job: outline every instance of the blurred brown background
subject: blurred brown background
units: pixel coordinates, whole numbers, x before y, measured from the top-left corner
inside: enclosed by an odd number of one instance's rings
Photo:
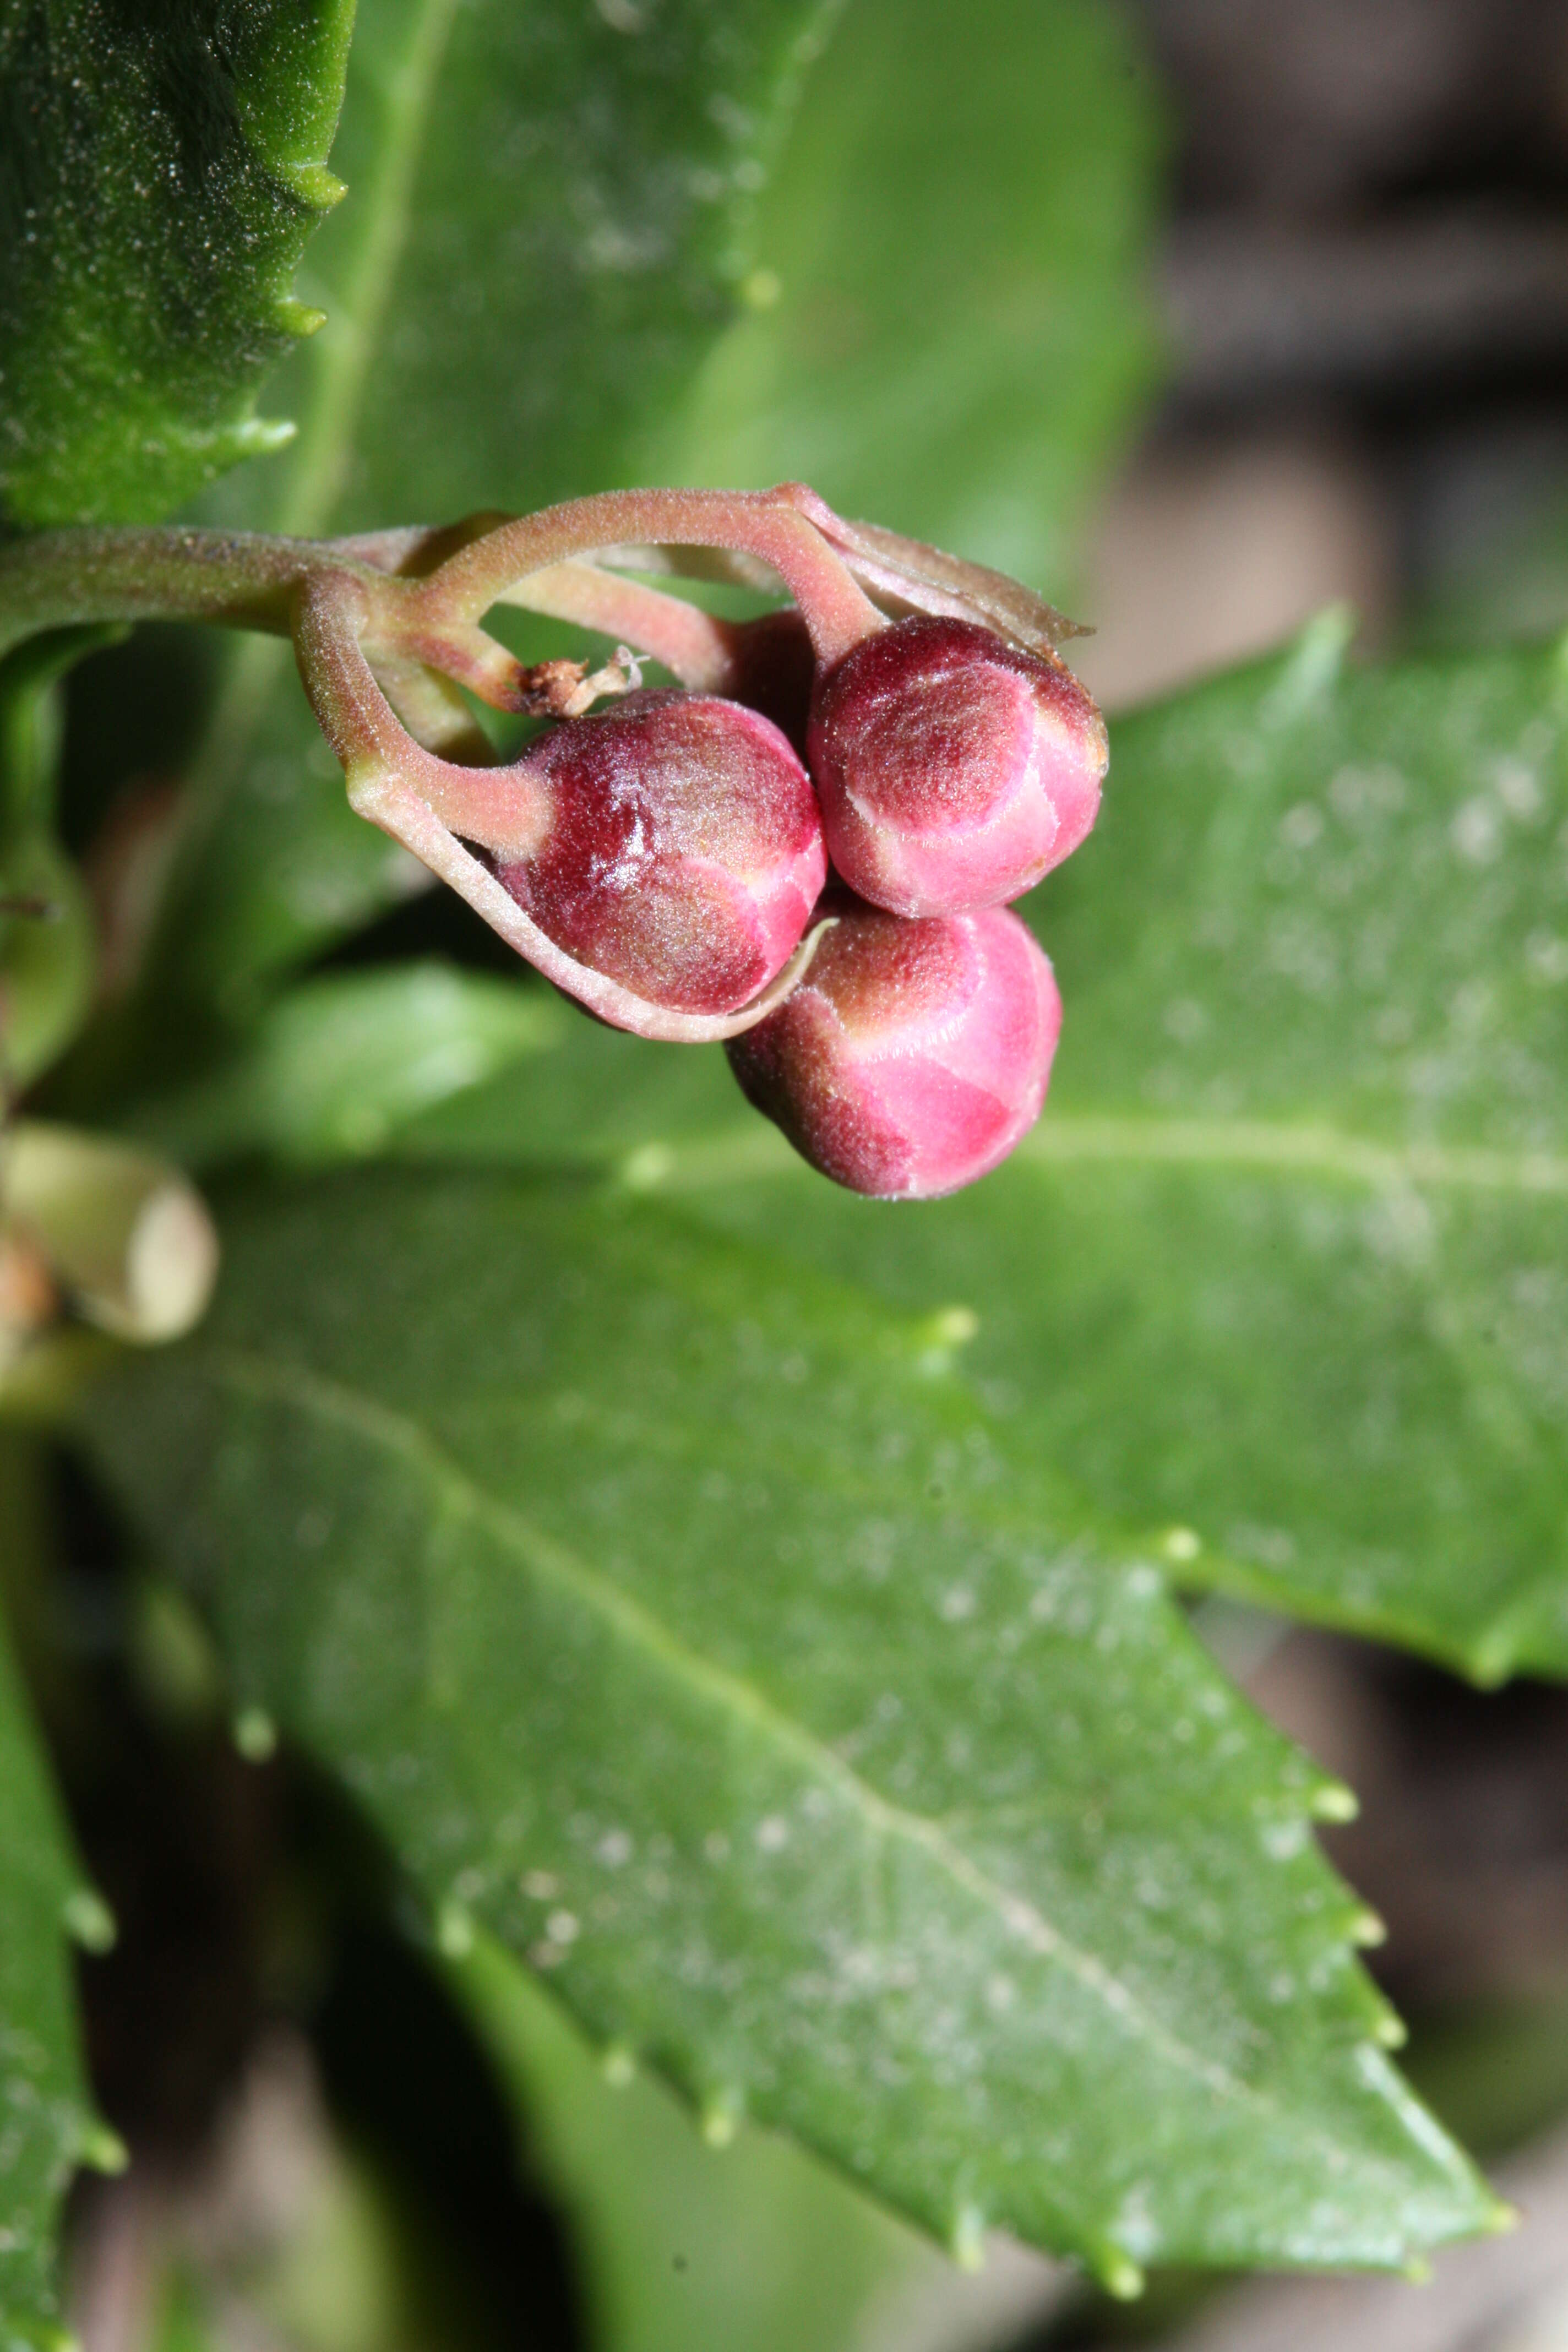
[[[1085,604],[1101,629],[1083,667],[1113,705],[1268,644],[1330,600],[1352,601],[1372,643],[1538,631],[1568,620],[1568,14],[1559,0],[1136,0],[1135,9],[1164,79],[1173,111],[1178,207],[1161,264],[1159,293],[1175,376],[1162,420],[1097,521]]]

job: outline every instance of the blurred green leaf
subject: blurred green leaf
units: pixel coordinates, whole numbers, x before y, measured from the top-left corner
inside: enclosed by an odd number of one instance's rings
[[[74,662],[119,635],[113,629],[82,628],[47,633],[13,650],[0,665],[0,1094],[29,1085],[68,1045],[89,1013],[96,963],[92,915],[81,877],[56,838],[56,784],[60,742],[59,683]]]
[[[710,2147],[666,2088],[645,2074],[612,2084],[592,2050],[538,1981],[489,1938],[479,1935],[467,1957],[448,1963],[450,1979],[484,2036],[526,2119],[527,2163],[567,2217],[587,2292],[596,2352],[691,2352],[691,2347],[734,2344],[754,2352],[855,2352],[869,2314],[897,2293],[931,2284],[947,2267],[931,2249],[788,2142],[743,2126],[728,2147]]]
[[[0,505],[16,524],[146,520],[165,512],[239,458],[280,446],[289,428],[252,415],[258,381],[289,345],[317,324],[290,291],[308,235],[342,191],[323,164],[332,139],[353,12],[351,0],[115,0],[4,1],[0,26]]]
[[[448,1946],[476,1919],[547,1971],[593,2034],[634,2048],[695,2095],[716,2132],[744,2110],[828,2155],[886,2201],[964,2248],[991,2221],[1130,2284],[1143,2259],[1387,2263],[1489,2220],[1485,2193],[1401,2085],[1381,2046],[1386,2013],[1347,1948],[1362,1914],[1312,1846],[1308,1818],[1340,1794],[1231,1693],[1141,1559],[1099,1538],[1081,1507],[1037,1468],[1020,1470],[946,1366],[962,1329],[940,1316],[910,1323],[647,1208],[506,1179],[380,1170],[234,1204],[221,1302],[203,1336],[109,1384],[89,1409],[96,1446],[117,1486],[213,1615],[243,1704],[259,1705],[344,1776],[437,1906]]]
[[[62,2195],[75,2165],[109,2153],[106,2137],[92,2116],[83,2079],[74,1993],[66,1940],[68,1921],[75,1920],[94,1940],[108,1924],[101,1904],[81,1884],[11,1650],[5,1613],[0,1610],[0,2333],[6,2344],[57,2347],[60,2342],[56,2231]],[[22,1441],[0,1432],[0,1556],[8,1586],[26,1573],[37,1537]]]
[[[1066,592],[1072,527],[1151,383],[1155,354],[1142,279],[1153,226],[1158,122],[1131,26],[1100,0],[977,0],[956,19],[950,0],[850,0],[759,208],[749,312],[712,350],[689,404],[653,424],[643,472],[721,485],[804,477],[835,504]]]
[[[398,1127],[525,1057],[556,1044],[572,1015],[559,999],[539,989],[475,974],[430,958],[370,970],[326,974],[305,982],[270,1006],[251,1035],[217,1072],[139,1110],[135,1130],[194,1167],[259,1149],[300,1162],[367,1155],[382,1150]]]
[[[1115,724],[1106,810],[1091,841],[1028,904],[1062,984],[1067,1017],[1042,1124],[1000,1173],[949,1202],[879,1213],[812,1178],[742,1107],[716,1055],[668,1073],[679,1052],[571,1032],[563,1052],[410,1129],[406,1148],[477,1158],[570,1157],[570,1122],[582,1119],[578,1154],[870,1287],[908,1311],[962,1301],[978,1319],[966,1365],[1019,1454],[1060,1464],[1111,1514],[1168,1531],[1161,1556],[1180,1578],[1419,1648],[1488,1680],[1518,1667],[1568,1670],[1568,684],[1557,651],[1342,669],[1342,633],[1331,616],[1288,654]]]

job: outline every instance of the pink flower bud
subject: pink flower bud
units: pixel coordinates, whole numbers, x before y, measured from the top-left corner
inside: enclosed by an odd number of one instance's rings
[[[865,899],[906,916],[959,912],[1011,901],[1078,847],[1094,823],[1108,755],[1104,725],[1091,698],[1064,665],[1014,646],[977,622],[918,614],[864,637],[823,675],[816,690],[808,756],[821,803],[829,854],[841,877]]]
[[[803,765],[779,730],[762,715],[716,697],[658,690],[635,692],[605,712],[563,722],[528,749],[517,767],[542,795],[537,837],[525,856],[495,862],[498,878],[513,899],[556,945],[650,1003],[695,1013],[725,1013],[742,1007],[778,972],[799,941],[826,877],[826,854],[816,801]]]
[[[878,1198],[928,1198],[952,1192],[988,1172],[1012,1150],[1040,1112],[1060,1024],[1061,1006],[1049,962],[1020,919],[1001,908],[940,918],[902,919],[847,899],[824,906],[840,919],[824,936],[804,979],[780,1007],[725,1047],[742,1090],[817,1170],[850,1189]]]

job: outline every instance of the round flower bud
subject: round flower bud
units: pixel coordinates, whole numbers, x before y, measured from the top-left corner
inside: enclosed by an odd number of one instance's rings
[[[699,1014],[739,1010],[773,978],[797,946],[826,877],[826,854],[817,806],[809,778],[781,730],[760,714],[716,697],[651,689],[635,692],[606,711],[562,722],[528,749],[518,767],[541,795],[537,836],[523,857],[495,861],[497,877],[510,896],[557,946],[652,1003]]]
[[[871,903],[910,916],[959,912],[1009,902],[1078,847],[1095,822],[1108,755],[1105,728],[1092,698],[1064,665],[1014,646],[979,623],[921,614],[892,624],[862,639],[824,673],[816,687],[809,733],[809,756],[833,865],[854,890]]]
[[[839,919],[825,933],[803,981],[773,1013],[726,1045],[742,1091],[821,1172],[857,1192],[878,1198],[928,1198],[950,1192],[990,1171],[1011,1151],[1040,1113],[1060,1024],[1060,1001],[1048,961],[1020,919],[1004,909],[907,920],[847,899],[824,907]]]

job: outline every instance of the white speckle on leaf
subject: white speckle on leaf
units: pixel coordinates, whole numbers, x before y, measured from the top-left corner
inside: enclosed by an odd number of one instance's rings
[[[1467,863],[1479,866],[1494,862],[1501,847],[1501,813],[1497,803],[1489,797],[1477,796],[1465,803],[1455,814],[1450,826],[1450,838],[1457,852]]]
[[[1310,803],[1300,803],[1287,811],[1280,821],[1279,829],[1281,841],[1289,848],[1300,850],[1311,847],[1321,835],[1324,821],[1321,812]]]
[[[1273,1860],[1283,1862],[1292,1858],[1303,1851],[1309,1841],[1309,1827],[1304,1820],[1297,1818],[1266,1824],[1261,1832],[1261,1841],[1264,1850]]]
[[[1544,929],[1538,929],[1529,934],[1523,945],[1526,967],[1532,980],[1542,986],[1558,986],[1568,981],[1568,940]]]
[[[1531,766],[1518,758],[1503,757],[1496,762],[1492,772],[1493,787],[1507,814],[1520,823],[1528,824],[1541,814],[1543,803],[1539,777]]]

